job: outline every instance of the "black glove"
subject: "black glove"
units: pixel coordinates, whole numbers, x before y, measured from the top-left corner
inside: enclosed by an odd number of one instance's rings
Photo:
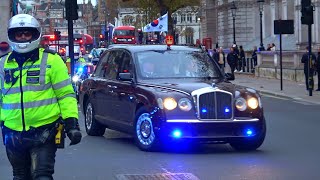
[[[79,143],[80,142],[82,137],[79,126],[78,121],[76,118],[68,118],[64,120],[65,124],[65,130],[71,142],[70,141],[70,145],[74,145]]]

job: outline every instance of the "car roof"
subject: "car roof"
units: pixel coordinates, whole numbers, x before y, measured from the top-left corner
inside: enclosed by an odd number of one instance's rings
[[[136,45],[118,44],[114,44],[110,46],[109,45],[108,49],[126,49],[132,52],[138,52],[152,50],[167,50],[167,45]],[[186,51],[203,51],[199,48],[190,46],[185,46],[173,45],[169,47],[171,50]]]

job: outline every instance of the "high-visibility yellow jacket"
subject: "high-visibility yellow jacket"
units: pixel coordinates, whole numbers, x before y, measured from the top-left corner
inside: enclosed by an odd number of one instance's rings
[[[78,108],[74,90],[67,72],[67,67],[59,55],[40,48],[39,51],[39,58],[29,59],[24,63],[21,69],[15,59],[10,53],[0,58],[0,79],[1,83],[0,110],[0,121],[4,121],[4,125],[12,130],[21,131],[28,131],[32,127],[37,127],[52,123],[60,117],[64,119],[72,117],[78,119]]]

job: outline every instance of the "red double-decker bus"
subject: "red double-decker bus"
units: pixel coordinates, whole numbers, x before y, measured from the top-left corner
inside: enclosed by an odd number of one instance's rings
[[[135,27],[133,26],[118,26],[113,29],[112,40],[114,44],[136,44],[137,42],[137,32]]]
[[[93,42],[94,44],[93,37],[91,35],[87,34],[82,34],[83,45],[85,49],[86,54],[88,54],[93,48]]]

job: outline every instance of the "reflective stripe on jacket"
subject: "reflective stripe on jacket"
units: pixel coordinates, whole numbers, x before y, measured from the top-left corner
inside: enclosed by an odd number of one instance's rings
[[[59,55],[45,52],[40,47],[39,52],[39,60],[33,61],[29,59],[23,65],[21,69],[19,68],[18,64],[14,59],[8,60],[10,53],[0,59],[0,67],[1,95],[0,100],[1,104],[0,113],[0,119],[5,122],[5,126],[13,130],[19,131],[28,130],[32,127],[37,127],[52,123],[60,117],[64,119],[71,117],[78,118],[78,109],[74,91],[70,79],[67,72],[67,68],[63,61]],[[12,81],[15,81],[16,78],[16,82],[12,85]]]

